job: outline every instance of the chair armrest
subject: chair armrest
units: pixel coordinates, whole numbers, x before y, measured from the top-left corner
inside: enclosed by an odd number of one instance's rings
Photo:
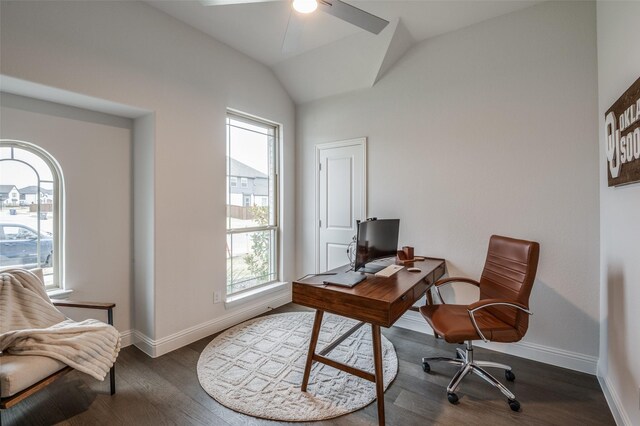
[[[532,316],[532,313],[527,306],[518,302],[506,299],[485,299],[475,302],[467,307],[468,311],[471,320],[477,333],[485,343],[489,341],[483,334],[478,326],[474,315],[476,311],[487,307],[500,305],[512,307],[520,310]]]
[[[472,284],[478,287],[480,285],[478,281],[469,278],[459,277],[447,277],[449,278],[444,278],[435,282],[434,285],[436,287],[453,282],[462,282]]]
[[[468,306],[468,310],[474,312],[478,310],[489,306],[500,305],[505,305],[513,307],[521,310],[531,315],[532,315],[527,306],[521,303],[512,300],[506,299],[499,299],[483,299],[473,303]]]
[[[435,282],[433,287],[437,295],[440,300],[441,304],[446,304],[440,292],[439,287],[443,285],[452,283],[453,282],[461,282],[471,284],[479,287],[480,283],[470,278],[458,277],[451,277],[447,278],[444,278]]]
[[[113,303],[87,302],[81,301],[59,300],[52,300],[53,306],[64,307],[72,307],[79,308],[94,309],[107,310],[108,321],[107,319],[108,325],[113,325],[113,309],[117,304]]]
[[[81,301],[59,300],[52,300],[53,306],[72,307],[92,309],[99,309],[106,310],[114,308],[117,305],[114,303],[87,302]]]

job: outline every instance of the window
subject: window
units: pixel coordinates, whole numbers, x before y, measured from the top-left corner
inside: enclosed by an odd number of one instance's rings
[[[233,176],[229,178],[229,181],[230,187],[237,187],[237,177]]]
[[[0,209],[0,267],[43,268],[46,289],[60,288],[62,283],[62,230],[63,223],[61,219],[63,190],[62,175],[57,162],[46,152],[35,145],[25,142],[0,140]]]
[[[278,280],[278,237],[277,178],[278,168],[277,157],[279,130],[277,125],[230,112],[227,116],[226,126],[227,130],[227,227],[227,295],[235,294]],[[243,194],[232,194],[233,182],[230,175],[241,176],[241,187],[248,188],[248,179],[260,178],[266,183],[260,187],[253,187]]]

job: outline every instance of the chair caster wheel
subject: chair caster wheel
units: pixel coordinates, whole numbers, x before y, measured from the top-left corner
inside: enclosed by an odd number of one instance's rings
[[[423,370],[425,373],[429,373],[431,369],[429,363],[427,362],[423,362],[422,365]]]
[[[455,404],[458,403],[459,400],[457,395],[454,393],[448,393],[447,396],[448,400],[451,404]],[[516,402],[517,404],[517,401]]]
[[[508,403],[511,409],[511,410],[516,411],[516,412],[520,410],[520,404],[517,400],[513,399],[515,400],[508,400]]]
[[[514,373],[510,370],[505,370],[505,377],[507,381],[513,382],[515,379],[516,378]]]

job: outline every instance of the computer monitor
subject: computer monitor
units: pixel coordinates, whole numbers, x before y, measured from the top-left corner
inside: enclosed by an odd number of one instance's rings
[[[369,219],[369,220],[358,223],[357,230],[356,257],[354,271],[374,273],[389,265],[373,264],[371,262],[375,260],[392,256],[396,256],[398,244],[399,224],[399,219]]]

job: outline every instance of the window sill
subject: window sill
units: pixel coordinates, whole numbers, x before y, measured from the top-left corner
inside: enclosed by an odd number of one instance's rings
[[[236,295],[227,296],[225,303],[225,309],[229,309],[255,300],[262,298],[267,294],[277,292],[289,287],[289,282],[276,282],[271,284],[264,286]]]
[[[63,298],[66,296],[70,295],[73,291],[74,290],[66,289],[62,289],[59,288],[55,289],[47,290],[47,295],[51,298],[56,299]]]

